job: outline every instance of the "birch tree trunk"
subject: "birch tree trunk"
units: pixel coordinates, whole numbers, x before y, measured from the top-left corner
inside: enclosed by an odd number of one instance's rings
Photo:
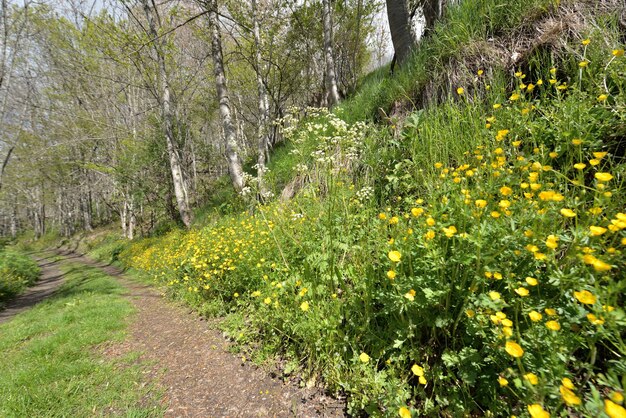
[[[212,40],[212,51],[216,89],[218,97],[220,114],[224,131],[225,149],[229,173],[233,186],[237,192],[241,192],[244,186],[243,171],[241,162],[239,156],[239,151],[236,139],[236,129],[232,121],[231,106],[225,74],[218,16],[218,6],[216,0],[208,0],[206,4],[209,12],[208,14]]]
[[[335,65],[332,51],[333,47],[333,36],[330,0],[323,0],[323,21],[324,49],[326,68],[326,91],[328,107],[332,107],[339,103],[339,98],[335,70]]]
[[[400,65],[405,61],[416,44],[416,39],[412,28],[410,14],[407,0],[386,0],[387,12],[391,35],[397,63]]]
[[[155,16],[158,12],[154,3],[150,6],[149,0],[141,0],[149,27],[149,35],[153,40],[152,45],[155,53],[158,66],[157,71],[158,97],[166,142],[166,146],[173,183],[174,193],[181,219],[185,226],[190,227],[192,216],[189,206],[188,198],[184,183],[183,173],[181,164],[181,160],[174,136],[174,116],[170,85],[166,66],[162,40],[158,39],[158,33],[155,20]]]
[[[257,175],[259,190],[262,199],[265,192],[263,180],[263,176],[266,170],[266,155],[268,151],[268,145],[269,141],[268,134],[269,106],[269,100],[263,77],[263,68],[261,52],[261,44],[260,27],[258,13],[257,0],[252,0],[253,31],[255,46],[255,54],[254,58],[257,81],[258,97],[258,107],[259,117],[257,129],[258,142]]]

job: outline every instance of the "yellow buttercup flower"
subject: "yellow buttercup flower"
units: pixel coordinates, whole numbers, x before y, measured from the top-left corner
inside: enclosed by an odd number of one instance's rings
[[[489,292],[489,297],[494,301],[500,300],[501,296],[499,292],[494,291],[490,291],[492,292]]]
[[[585,39],[581,42],[582,44],[582,45],[586,46],[590,44],[591,40],[589,39]]]
[[[401,259],[401,253],[398,251],[390,251],[388,254],[389,259],[393,262],[399,262]]]
[[[532,418],[550,418],[550,414],[539,404],[533,404],[527,406],[528,411],[531,417]]]
[[[586,166],[586,164],[584,163],[576,163],[578,164],[574,164],[574,168],[576,168],[578,170],[583,170]]]
[[[423,208],[413,208],[411,209],[411,213],[414,217],[418,217],[423,214],[424,210]]]
[[[552,320],[547,322],[546,323],[546,327],[551,330],[556,331],[560,330],[561,328],[560,324],[556,321]]]
[[[432,217],[428,217],[426,221],[426,224],[429,226],[433,226],[437,223],[436,222]]]
[[[509,383],[507,379],[501,376],[499,376],[498,379],[498,383],[499,383],[501,387],[506,387],[508,384]]]
[[[483,208],[486,207],[487,203],[487,201],[482,199],[479,199],[475,201],[475,205],[479,208]]]
[[[531,385],[537,385],[538,383],[538,376],[533,373],[528,373],[524,375],[524,379],[528,381]]]
[[[415,364],[411,367],[411,372],[412,370],[413,374],[419,377],[420,376],[424,376],[424,368],[416,364]]]
[[[607,229],[602,227],[596,226],[591,226],[589,227],[590,231],[590,234],[593,236],[599,236],[603,234],[607,231]]]
[[[362,363],[366,363],[369,362],[370,358],[370,356],[364,352],[363,352],[359,355],[359,359]]]
[[[528,296],[529,292],[529,290],[523,287],[520,287],[514,290],[519,296],[523,297]]]
[[[559,238],[557,236],[553,235],[549,235],[546,240],[545,243],[546,246],[551,249],[556,249],[558,246],[558,242]]]
[[[442,230],[447,237],[450,238],[454,236],[457,232],[457,230],[455,226],[451,226],[447,228],[446,227],[442,228]]]
[[[432,230],[430,230],[426,232],[425,235],[424,235],[427,240],[431,240],[434,239],[435,235],[435,232]]]
[[[623,393],[615,391],[610,394],[610,398],[613,402],[621,404],[624,402],[624,398]]]
[[[405,407],[401,407],[398,412],[399,416],[402,418],[411,418],[412,414],[411,414],[410,410]]]
[[[381,212],[380,214],[379,212],[378,218],[382,220],[386,220],[387,219],[387,215],[386,214]]]
[[[626,418],[626,409],[610,400],[604,400],[605,412],[610,418]]]
[[[613,177],[610,173],[600,172],[597,173],[596,172],[594,176],[598,181],[603,182],[607,182],[614,178]]]
[[[586,315],[586,316],[590,323],[591,323],[594,325],[603,325],[605,321],[602,317],[599,318],[595,315],[591,313],[590,313]]]
[[[571,379],[566,377],[562,379],[562,385],[569,389],[574,390],[575,388],[575,387]]]
[[[526,283],[530,285],[531,286],[536,286],[538,283],[537,279],[536,279],[532,277],[526,277],[525,279]]]
[[[620,57],[624,56],[625,51],[623,50],[625,49],[615,49],[612,51],[612,55],[615,57]]]
[[[458,89],[457,87],[457,94],[459,95],[463,95],[465,91],[463,87],[459,87]]]
[[[524,353],[524,351],[521,346],[517,343],[513,341],[507,341],[505,345],[505,350],[509,355],[513,357],[518,358],[522,357]]]
[[[529,314],[530,319],[534,322],[537,322],[541,320],[542,318],[542,314],[538,312],[533,310]]]
[[[418,379],[418,382],[423,385],[426,385],[427,383],[427,381],[425,377],[424,376],[420,376]]]
[[[571,143],[576,146],[581,145],[583,141],[582,140],[578,138],[573,138],[575,139],[572,139]]]
[[[502,195],[504,196],[508,196],[512,194],[513,193],[513,189],[507,186],[502,186],[499,190]]]
[[[396,272],[393,270],[389,270],[386,275],[387,275],[387,277],[391,280],[395,279],[396,275]]]
[[[597,159],[600,160],[606,156],[607,154],[607,152],[592,152],[593,156]]]
[[[561,214],[566,217],[571,218],[576,216],[576,214],[573,210],[566,208],[562,208],[560,211]]]
[[[300,309],[305,312],[309,310],[310,307],[308,302],[304,301],[306,302],[302,302],[301,306],[300,304]]]
[[[568,406],[580,405],[582,403],[580,398],[570,389],[563,385],[561,385],[559,389],[560,392],[563,400]]]
[[[575,298],[581,303],[589,305],[593,305],[596,301],[596,297],[590,292],[586,290],[581,290],[583,291],[575,291],[574,294]]]
[[[603,102],[607,100],[608,99],[608,95],[604,94],[602,94],[598,96],[597,99],[599,102]]]
[[[414,301],[416,293],[416,291],[412,289],[403,296],[410,301]]]

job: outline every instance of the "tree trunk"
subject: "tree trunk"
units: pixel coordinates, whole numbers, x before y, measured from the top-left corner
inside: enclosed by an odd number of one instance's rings
[[[328,107],[332,107],[339,103],[339,98],[335,70],[335,65],[333,55],[333,34],[331,10],[330,0],[323,0],[323,21],[324,49],[326,68],[326,82],[326,92]]]
[[[387,12],[391,35],[395,53],[396,61],[400,65],[407,59],[416,44],[416,39],[412,28],[409,10],[407,0],[386,0]]]
[[[263,181],[263,176],[266,170],[266,155],[268,151],[268,145],[269,141],[268,134],[269,106],[269,100],[263,77],[263,68],[261,52],[261,47],[260,26],[258,16],[257,0],[252,0],[253,31],[255,44],[255,55],[254,59],[257,82],[258,96],[258,108],[259,116],[257,130],[258,142],[257,175],[257,179],[262,200],[265,193],[265,189]]]
[[[430,32],[431,32],[434,27],[436,21],[442,16],[444,4],[444,0],[422,0],[422,8],[424,16],[425,22],[424,32],[426,36]]]
[[[176,144],[174,133],[174,115],[170,87],[164,53],[161,46],[163,41],[158,39],[158,33],[153,13],[148,0],[142,0],[144,10],[149,26],[149,36],[155,40],[152,43],[158,64],[157,79],[159,94],[158,98],[163,122],[166,145],[176,201],[182,222],[187,227],[191,225],[192,215],[189,206],[187,193],[185,189],[183,175],[178,148]]]
[[[218,16],[217,12],[218,6],[216,0],[208,0],[207,5],[209,9],[209,22],[212,38],[212,50],[216,87],[219,103],[219,108],[223,126],[224,133],[226,157],[228,165],[229,174],[234,188],[238,192],[242,191],[244,184],[243,171],[241,162],[238,153],[238,145],[236,139],[236,129],[233,123],[231,113],[231,107],[224,67]]]

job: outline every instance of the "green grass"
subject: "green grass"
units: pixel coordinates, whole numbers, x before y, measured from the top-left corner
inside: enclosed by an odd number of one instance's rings
[[[119,415],[133,417],[160,416],[162,412],[156,403],[158,395],[153,392],[154,387],[141,387],[141,367],[134,364],[137,354],[130,353],[119,359],[114,360],[108,359],[99,354],[98,346],[104,343],[122,341],[128,320],[133,313],[133,309],[129,301],[123,297],[124,290],[118,283],[98,269],[76,264],[64,264],[63,269],[67,275],[66,282],[54,297],[19,315],[10,322],[0,325],[0,394],[0,416],[12,417],[43,416],[55,416],[80,417],[106,415]]]

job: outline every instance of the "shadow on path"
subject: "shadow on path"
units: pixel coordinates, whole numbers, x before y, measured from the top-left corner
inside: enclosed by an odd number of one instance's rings
[[[64,276],[58,268],[58,261],[56,261],[57,255],[46,253],[45,254],[31,255],[36,259],[41,270],[40,278],[35,285],[26,290],[23,294],[8,302],[5,309],[0,312],[0,323],[7,322],[16,315],[32,307],[38,303],[54,294],[58,289],[64,280]]]

